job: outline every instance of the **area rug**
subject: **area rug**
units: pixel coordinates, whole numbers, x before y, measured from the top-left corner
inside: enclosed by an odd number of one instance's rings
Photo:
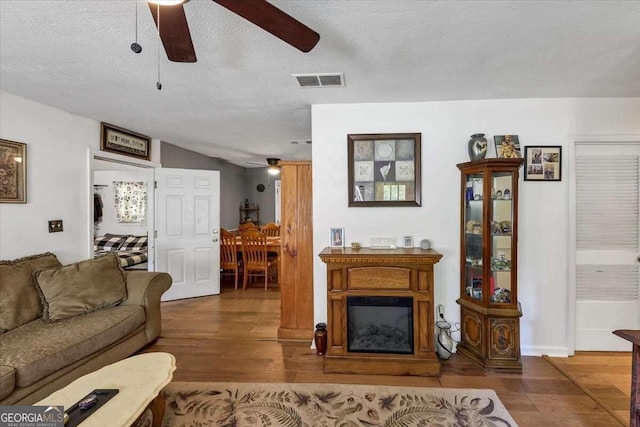
[[[509,427],[517,425],[500,401],[494,390],[484,389],[460,389],[351,385],[287,383],[233,383],[171,382],[162,393],[166,400],[166,410],[162,427],[211,426],[235,427],[252,426],[298,426],[319,427],[400,426],[405,427],[448,426]]]

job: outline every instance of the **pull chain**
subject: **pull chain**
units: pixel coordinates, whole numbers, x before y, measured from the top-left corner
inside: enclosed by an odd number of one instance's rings
[[[157,23],[158,31],[157,52],[157,82],[156,86],[158,90],[162,90],[162,85],[160,81],[160,40],[160,6],[161,5],[157,4]]]
[[[138,33],[138,1],[136,0],[135,3],[136,7],[135,12],[135,42],[131,44],[131,50],[135,53],[139,54],[142,50],[142,48],[140,44],[138,44],[138,37],[137,39]]]

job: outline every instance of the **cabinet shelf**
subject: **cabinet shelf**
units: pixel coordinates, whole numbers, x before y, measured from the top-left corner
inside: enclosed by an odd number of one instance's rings
[[[239,225],[247,222],[251,222],[257,225],[261,224],[260,223],[260,208],[257,204],[255,207],[243,207],[242,204],[239,208]]]
[[[470,358],[486,368],[507,370],[520,373],[522,369],[519,336],[519,319],[522,315],[517,295],[517,228],[518,176],[524,159],[486,159],[457,165],[461,172],[461,232],[460,297],[458,301],[461,307],[461,341],[457,348],[459,353]],[[498,194],[509,193],[509,198],[484,197],[476,200],[473,196]]]

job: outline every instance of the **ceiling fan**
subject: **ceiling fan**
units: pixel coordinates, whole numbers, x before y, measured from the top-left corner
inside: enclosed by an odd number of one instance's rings
[[[319,34],[271,4],[265,0],[212,0],[215,2],[242,17],[303,52],[309,52],[319,41]],[[176,62],[196,62],[197,60],[183,6],[188,0],[152,0],[148,2],[150,9],[169,60]]]

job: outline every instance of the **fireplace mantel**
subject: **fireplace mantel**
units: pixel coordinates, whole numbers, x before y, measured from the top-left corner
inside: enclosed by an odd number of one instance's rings
[[[434,292],[433,267],[443,255],[433,250],[423,250],[419,248],[381,249],[362,248],[357,250],[348,248],[326,248],[318,255],[327,264],[328,322],[328,335],[327,350],[324,361],[324,373],[335,373],[405,375],[436,376],[440,375],[440,364],[435,352],[434,331]],[[347,334],[347,299],[351,296],[382,296],[411,297],[413,301],[413,354],[397,354],[348,351]]]

